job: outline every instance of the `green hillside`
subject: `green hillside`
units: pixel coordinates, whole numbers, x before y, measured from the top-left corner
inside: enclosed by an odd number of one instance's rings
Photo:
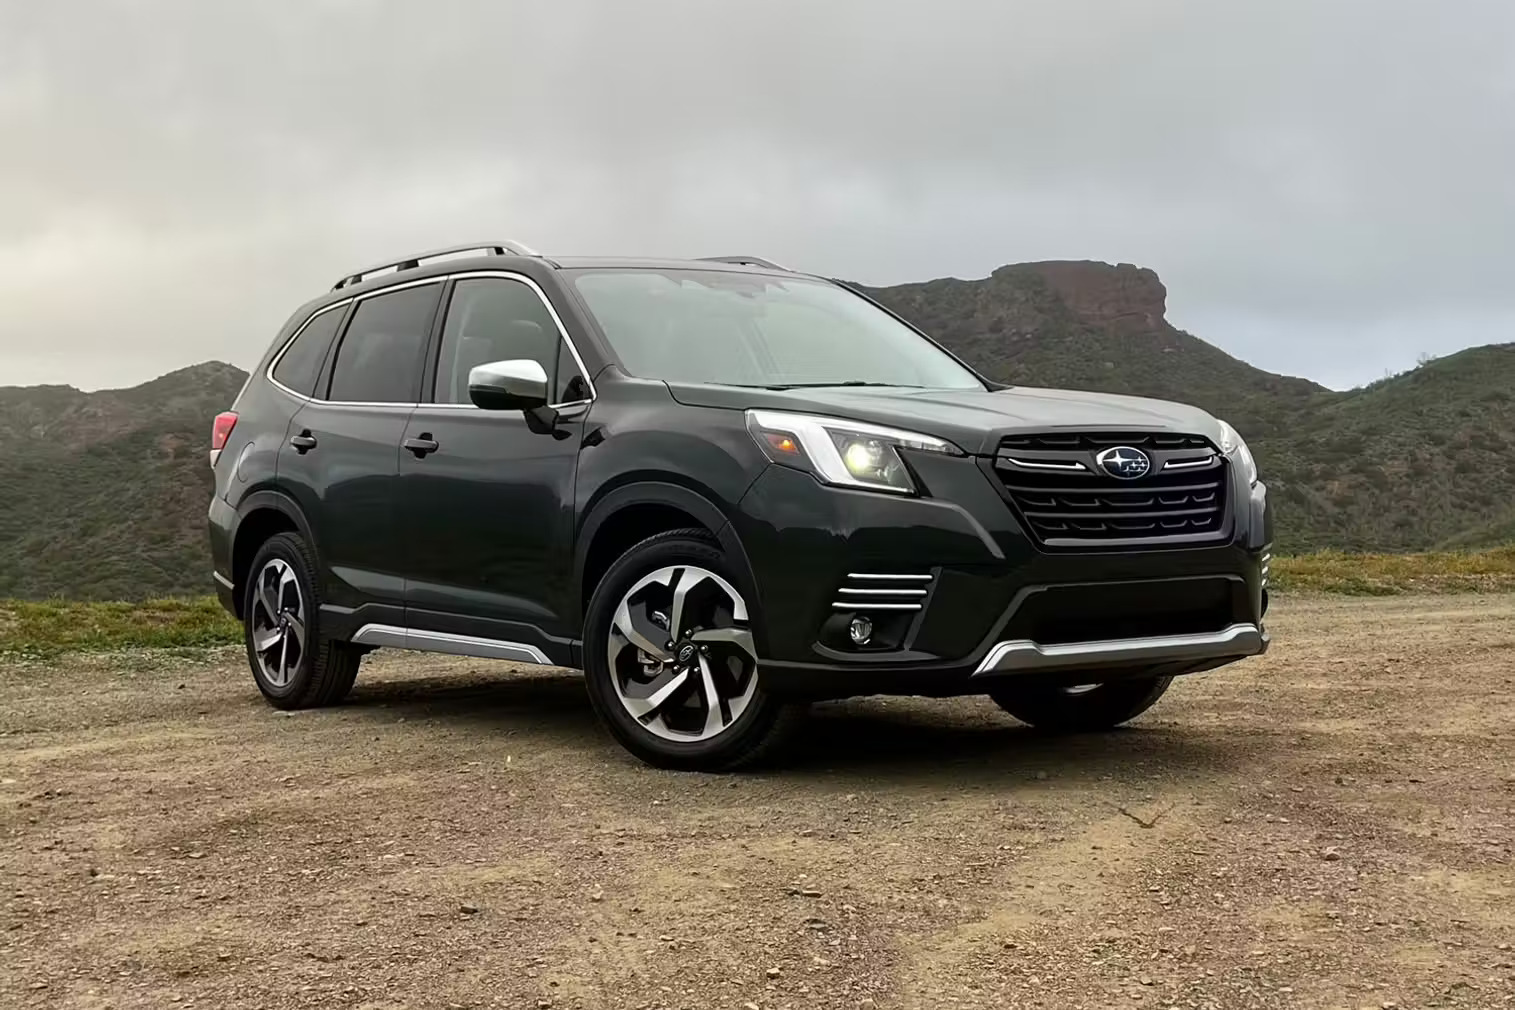
[[[1313,401],[1304,409],[1284,415],[1284,427],[1259,442],[1259,458],[1275,477],[1291,545],[1300,549],[1407,550],[1439,545],[1481,546],[1515,539],[1515,401],[1515,344],[1475,348],[1425,364],[1413,371],[1366,388]]]
[[[66,387],[0,388],[0,597],[37,598],[60,595],[97,599],[137,599],[171,593],[203,593],[209,576],[204,521],[212,485],[207,458],[210,419],[233,400],[246,375],[230,365],[211,363],[175,372],[133,389],[86,394]]]

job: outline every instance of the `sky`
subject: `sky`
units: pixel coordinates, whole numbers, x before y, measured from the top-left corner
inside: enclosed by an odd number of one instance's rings
[[[688,256],[741,252],[872,284],[985,275],[1003,263],[1055,258],[1131,262],[1156,269],[1168,288],[1170,321],[1258,366],[1345,389],[1470,345],[1515,341],[1515,6],[1507,0],[874,0],[409,0],[269,0],[238,4],[200,0],[0,0],[0,384],[65,383],[88,389],[129,385],[210,358],[250,366],[295,307],[371,261],[473,239],[515,238],[545,252]]]

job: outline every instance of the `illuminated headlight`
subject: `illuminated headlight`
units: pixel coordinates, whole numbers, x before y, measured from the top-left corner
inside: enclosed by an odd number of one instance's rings
[[[899,453],[900,448],[958,456],[965,455],[957,446],[932,436],[833,418],[764,410],[747,411],[748,427],[771,461],[808,470],[827,483],[909,494],[917,490]]]
[[[1220,446],[1222,451],[1233,463],[1239,476],[1243,478],[1247,486],[1255,486],[1259,478],[1257,467],[1254,459],[1244,440],[1230,424],[1220,420],[1221,435]]]

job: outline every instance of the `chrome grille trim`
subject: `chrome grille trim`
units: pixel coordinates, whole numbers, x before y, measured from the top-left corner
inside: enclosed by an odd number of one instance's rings
[[[1120,543],[1167,544],[1207,542],[1223,538],[1229,526],[1229,465],[1217,447],[1204,436],[1170,432],[1106,431],[1005,435],[993,460],[994,474],[1033,541],[1047,548],[1088,548]],[[1133,478],[1118,477],[1099,466],[1100,455],[1113,447],[1130,447],[1144,453],[1152,464],[1149,472]]]

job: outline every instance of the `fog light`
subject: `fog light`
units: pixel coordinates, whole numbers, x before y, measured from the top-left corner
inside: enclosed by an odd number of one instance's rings
[[[852,618],[849,627],[849,636],[854,645],[862,646],[867,644],[871,638],[873,631],[872,621],[865,616],[857,616]]]

